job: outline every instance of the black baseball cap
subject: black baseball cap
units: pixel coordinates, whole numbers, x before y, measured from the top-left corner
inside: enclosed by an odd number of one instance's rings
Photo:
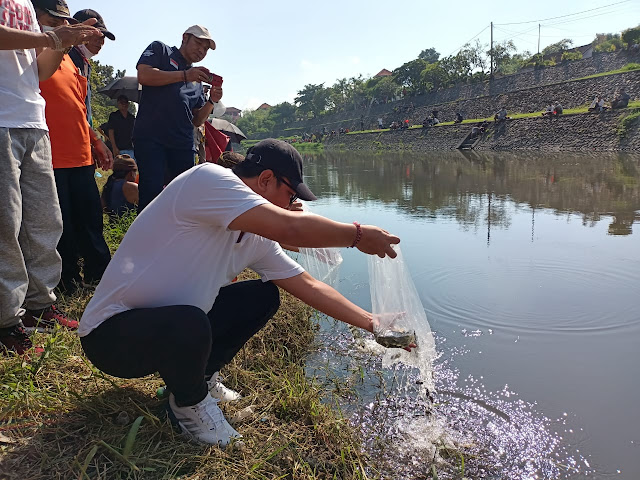
[[[94,17],[98,21],[92,26],[101,31],[104,35],[106,37],[113,41],[115,40],[115,35],[107,29],[103,19],[99,13],[94,10],[90,9],[84,9],[79,11],[74,14],[74,18],[79,22],[83,22]]]
[[[70,11],[67,4],[64,0],[32,0],[32,4],[36,7],[55,17],[61,18],[68,21],[71,24],[75,24],[79,22],[70,15]]]
[[[286,177],[297,194],[300,199],[310,201],[318,199],[311,191],[307,185],[303,183],[302,158],[298,151],[289,144],[283,141],[271,138],[260,141],[249,149],[244,161],[251,161],[273,171],[278,176]]]

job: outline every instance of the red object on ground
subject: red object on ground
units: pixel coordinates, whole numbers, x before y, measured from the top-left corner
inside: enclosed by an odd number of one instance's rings
[[[220,156],[225,150],[229,142],[229,137],[216,129],[208,122],[204,122],[205,130],[205,147],[206,161],[209,162],[216,163]]]

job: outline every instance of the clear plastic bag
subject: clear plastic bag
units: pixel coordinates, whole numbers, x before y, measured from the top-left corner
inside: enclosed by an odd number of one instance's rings
[[[369,256],[368,263],[373,315],[378,324],[374,333],[377,342],[386,347],[398,347],[386,349],[383,358],[383,366],[389,366],[397,362],[418,368],[422,382],[429,388],[433,387],[432,374],[432,364],[435,354],[435,342],[424,309],[398,244],[393,246],[397,254],[396,258]],[[411,353],[401,349],[413,341],[417,346]]]
[[[338,279],[339,267],[343,260],[340,250],[336,248],[299,248],[298,262],[310,275],[319,280],[330,285],[335,286]]]

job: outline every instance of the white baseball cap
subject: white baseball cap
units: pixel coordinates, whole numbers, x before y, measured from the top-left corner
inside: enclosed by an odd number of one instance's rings
[[[186,30],[183,34],[189,34],[193,35],[197,38],[209,40],[210,44],[210,49],[215,50],[216,46],[215,42],[212,38],[208,29],[200,25],[193,25]]]

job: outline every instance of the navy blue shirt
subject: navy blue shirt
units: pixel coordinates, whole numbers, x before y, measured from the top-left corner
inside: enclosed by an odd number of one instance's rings
[[[93,128],[93,123],[91,103],[91,98],[92,96],[90,80],[91,74],[91,64],[77,48],[78,47],[74,47],[69,51],[69,55],[75,66],[79,69],[81,74],[87,79],[87,94],[85,98],[85,103],[87,111],[87,117],[89,125]]]
[[[202,107],[205,101],[202,84],[198,82],[185,83],[181,81],[163,86],[143,86],[140,96],[139,107],[133,134],[134,141],[139,139],[150,140],[170,148],[194,150],[194,141],[193,110]],[[178,47],[170,47],[159,41],[154,41],[143,53],[139,60],[137,65],[143,64],[165,71],[182,71],[191,68],[179,51]]]

